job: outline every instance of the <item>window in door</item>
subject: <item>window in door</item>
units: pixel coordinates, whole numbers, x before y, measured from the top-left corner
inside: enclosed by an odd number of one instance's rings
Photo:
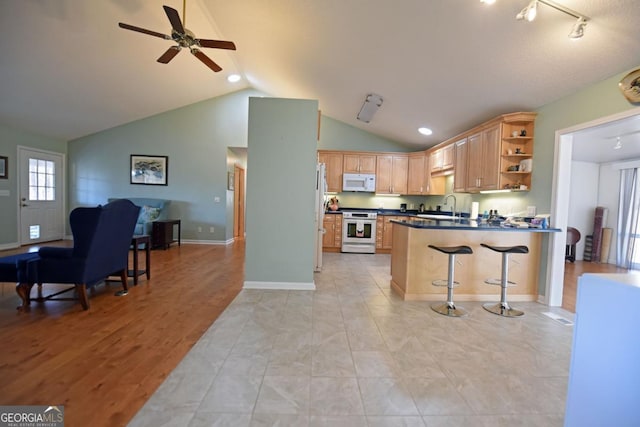
[[[52,161],[33,158],[29,158],[29,201],[55,201],[55,163]]]

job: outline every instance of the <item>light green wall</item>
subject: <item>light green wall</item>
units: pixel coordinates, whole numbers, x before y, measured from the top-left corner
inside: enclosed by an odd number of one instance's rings
[[[0,125],[0,156],[4,156],[8,157],[8,179],[0,179],[0,190],[9,192],[9,196],[0,196],[0,249],[13,247],[19,244],[18,229],[18,213],[17,208],[18,204],[17,171],[17,150],[18,146],[22,146],[64,154],[68,153],[66,143],[67,142],[23,131],[4,125]]]
[[[318,148],[326,150],[378,151],[401,152],[414,151],[418,151],[410,149],[398,142],[374,135],[360,129],[323,115],[321,121],[320,138]]]
[[[246,210],[246,230],[247,234],[245,270],[245,282],[259,282],[264,287],[281,287],[285,284],[313,284],[315,187],[317,152],[317,101],[270,98],[251,98],[249,104],[249,121]]]
[[[262,96],[262,93],[252,90],[245,90],[211,99],[130,123],[69,142],[69,206],[103,204],[109,197],[147,197],[171,199],[169,217],[182,219],[182,238],[206,241],[222,241],[232,238],[232,227],[228,225],[227,204],[229,193],[227,189],[227,147],[246,147],[248,123],[248,100],[250,96]],[[129,175],[130,154],[161,155],[168,157],[168,186],[131,185]],[[210,233],[210,227],[214,227],[214,232]]]

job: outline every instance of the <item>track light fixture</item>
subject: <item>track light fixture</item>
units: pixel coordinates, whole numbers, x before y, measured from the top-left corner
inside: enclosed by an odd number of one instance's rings
[[[536,18],[537,14],[537,8],[538,0],[533,0],[515,16],[517,20],[522,20],[524,19],[531,22]]]
[[[529,4],[516,15],[516,20],[525,20],[530,22],[534,20],[537,14],[537,9],[538,3],[541,3],[575,18],[577,19],[570,32],[568,37],[575,40],[583,37],[585,28],[589,19],[589,18],[554,1],[550,0],[531,0]]]

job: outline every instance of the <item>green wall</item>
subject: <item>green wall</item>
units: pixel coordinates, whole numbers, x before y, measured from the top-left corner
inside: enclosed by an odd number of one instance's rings
[[[0,192],[9,192],[9,196],[0,196],[0,249],[8,249],[19,245],[18,228],[18,204],[17,159],[17,147],[21,146],[55,152],[65,155],[67,151],[67,143],[63,141],[23,131],[4,125],[0,125],[0,156],[8,157],[8,179],[0,179]]]
[[[249,127],[246,206],[246,227],[247,233],[245,271],[245,287],[262,288],[286,288],[313,289],[315,196],[317,152],[317,101],[270,98],[251,98],[249,105]]]
[[[227,214],[227,201],[231,192],[227,190],[227,172],[232,171],[233,165],[227,165],[228,147],[247,147],[248,102],[249,96],[262,96],[262,93],[252,90],[245,90],[211,99],[130,123],[69,142],[69,207],[104,203],[109,197],[146,197],[171,199],[169,217],[182,219],[182,239],[206,241],[226,241],[232,238],[233,230]],[[129,168],[131,154],[163,155],[168,157],[168,186],[130,185]],[[210,233],[210,227],[214,227],[214,232]]]
[[[405,151],[418,151],[420,150],[410,149],[398,142],[374,135],[353,126],[344,123],[326,116],[323,116],[321,120],[320,141],[319,139],[318,149],[331,150],[373,151],[407,152]]]

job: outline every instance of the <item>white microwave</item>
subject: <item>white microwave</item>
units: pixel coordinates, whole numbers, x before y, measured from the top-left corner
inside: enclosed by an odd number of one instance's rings
[[[365,192],[375,192],[375,174],[353,174],[347,173],[343,175],[343,182],[342,191]]]

